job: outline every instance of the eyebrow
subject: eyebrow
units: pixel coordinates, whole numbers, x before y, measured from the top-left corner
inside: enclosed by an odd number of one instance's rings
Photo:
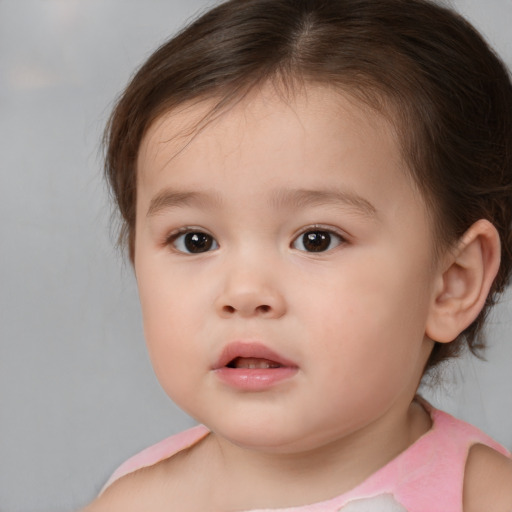
[[[279,189],[274,192],[270,198],[269,205],[274,209],[288,208],[301,209],[308,206],[320,206],[324,205],[343,206],[354,209],[356,213],[369,217],[375,217],[378,213],[373,204],[364,198],[351,191],[331,189],[327,190],[321,189]],[[190,191],[180,191],[169,189],[165,189],[151,199],[146,217],[155,216],[163,210],[188,206],[196,206],[204,208],[210,208],[220,205],[222,201],[220,195],[214,192]]]
[[[221,203],[220,197],[215,193],[210,193],[194,191],[178,191],[169,189],[165,189],[151,199],[146,216],[148,217],[157,215],[159,213],[163,210],[187,206],[211,207]]]
[[[375,217],[377,214],[377,210],[373,204],[359,195],[351,191],[332,189],[285,189],[276,191],[271,200],[271,205],[277,209],[281,207],[293,207],[299,209],[308,206],[321,206],[325,205],[342,206],[347,206],[355,210],[355,212],[368,217]]]

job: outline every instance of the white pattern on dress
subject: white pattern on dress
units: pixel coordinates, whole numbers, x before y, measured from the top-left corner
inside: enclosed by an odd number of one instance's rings
[[[338,510],[338,512],[408,512],[401,504],[399,504],[391,494],[380,495],[380,496],[352,501]]]

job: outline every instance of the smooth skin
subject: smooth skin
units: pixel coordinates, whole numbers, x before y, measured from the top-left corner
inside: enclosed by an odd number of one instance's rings
[[[310,87],[286,101],[270,86],[254,92],[198,130],[197,125],[213,105],[209,101],[187,105],[162,117],[151,126],[140,148],[138,163],[137,216],[134,265],[140,294],[147,346],[161,386],[181,408],[213,431],[204,441],[171,459],[128,476],[112,486],[89,510],[168,510],[171,503],[179,503],[179,509],[227,511],[296,506],[329,499],[354,487],[414,442],[431,427],[429,416],[413,399],[435,339],[448,343],[478,315],[499,265],[499,239],[490,222],[478,221],[455,248],[436,258],[433,229],[423,199],[409,176],[390,122],[347,96],[322,87]],[[257,392],[240,390],[223,383],[213,369],[224,349],[232,342],[260,343],[297,365],[292,377]],[[464,510],[509,511],[512,507],[511,492],[478,486],[478,474],[495,470],[505,479],[512,474],[510,462],[482,447],[471,451]],[[474,508],[473,487],[484,497],[502,493],[504,506],[487,499],[485,508]]]

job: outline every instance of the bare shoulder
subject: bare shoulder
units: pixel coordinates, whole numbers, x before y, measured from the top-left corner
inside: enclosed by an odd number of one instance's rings
[[[124,476],[109,486],[93,503],[79,512],[144,512],[149,510],[153,512],[167,512],[174,509],[173,505],[179,504],[179,510],[185,511],[192,510],[207,510],[206,504],[202,501],[207,494],[198,492],[198,488],[202,488],[206,485],[205,478],[206,467],[204,459],[191,455],[195,454],[195,449],[200,443],[196,447],[186,449],[171,457],[151,466],[145,467]]]
[[[464,488],[464,512],[512,512],[512,459],[508,458],[483,444],[477,444],[471,448],[466,465]]]
[[[145,468],[127,475],[115,482],[109,487],[94,501],[88,506],[79,512],[139,512],[143,510],[160,510],[158,503],[160,500],[162,489],[155,485],[158,480],[158,472],[153,468],[149,470]]]

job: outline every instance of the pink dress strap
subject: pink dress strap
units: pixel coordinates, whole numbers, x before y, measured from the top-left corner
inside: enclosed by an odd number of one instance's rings
[[[479,443],[490,447],[508,457],[512,456],[505,448],[477,428],[433,407],[422,399],[417,399],[430,414],[432,419],[432,428],[407,449],[351,491],[328,502],[324,502],[324,506],[329,503],[329,508],[317,508],[303,509],[303,512],[321,510],[344,511],[343,506],[354,500],[379,496],[391,496],[408,512],[432,512],[438,510],[441,504],[443,512],[462,512],[463,486],[466,461],[471,447]]]
[[[113,483],[124,476],[145,467],[151,466],[197,443],[209,433],[209,429],[203,425],[199,425],[167,438],[145,449],[127,460],[120,466],[115,471],[101,490],[100,495]]]

